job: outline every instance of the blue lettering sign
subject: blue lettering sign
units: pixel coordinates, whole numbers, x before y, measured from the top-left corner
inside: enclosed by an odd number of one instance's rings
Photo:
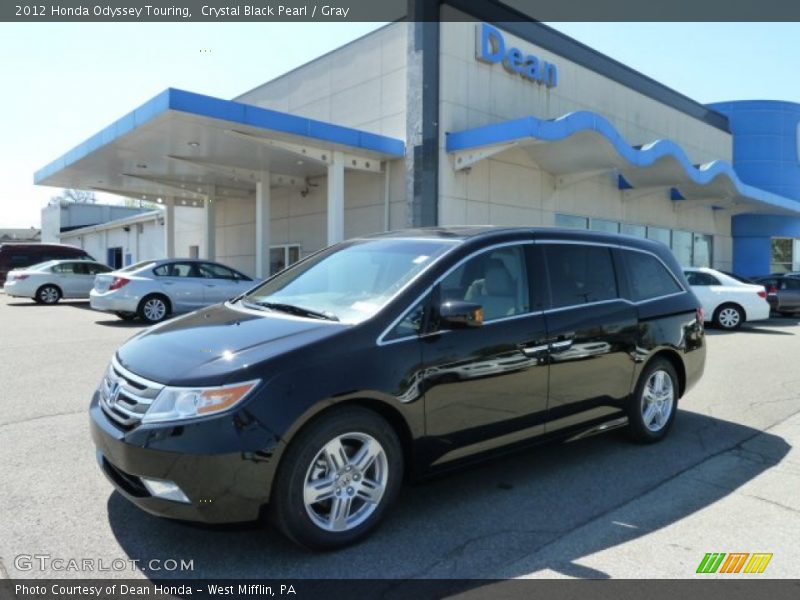
[[[515,47],[507,48],[503,33],[498,29],[485,23],[480,23],[476,30],[476,59],[490,64],[501,63],[509,73],[516,74],[527,80],[542,84],[549,88],[555,87],[558,83],[558,70],[556,65],[542,60],[537,56],[523,53],[520,49]]]

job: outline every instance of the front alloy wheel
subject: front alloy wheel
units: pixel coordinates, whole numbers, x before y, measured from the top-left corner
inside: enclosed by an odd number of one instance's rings
[[[373,411],[354,406],[331,410],[299,432],[284,455],[274,486],[271,504],[272,516],[277,526],[293,541],[311,549],[328,550],[352,543],[366,536],[378,523],[398,493],[403,474],[403,459],[400,443],[391,425]]]
[[[375,438],[363,433],[352,432],[334,438],[322,448],[309,467],[304,488],[304,501],[306,512],[316,525],[327,531],[347,531],[355,528],[364,522],[375,512],[385,492],[388,479],[388,468],[385,450]]]
[[[656,442],[665,437],[674,420],[679,393],[679,382],[674,366],[666,358],[657,357],[647,366],[640,377],[633,395],[628,405],[629,434],[636,441],[646,443]]]

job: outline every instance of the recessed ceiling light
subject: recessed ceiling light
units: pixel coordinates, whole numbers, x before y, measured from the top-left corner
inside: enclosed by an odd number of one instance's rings
[[[157,201],[158,203],[162,203],[162,199],[160,198],[158,198]]]
[[[195,148],[199,147],[199,143],[195,141],[189,141],[187,145],[193,148]]]
[[[299,165],[301,165],[305,162],[302,160],[298,160],[297,163]]]

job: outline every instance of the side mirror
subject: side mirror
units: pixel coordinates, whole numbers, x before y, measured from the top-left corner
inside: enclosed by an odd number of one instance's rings
[[[471,302],[456,300],[450,300],[442,303],[439,308],[439,313],[442,325],[449,328],[453,329],[469,327],[478,327],[483,325],[484,317],[484,311],[482,306]]]

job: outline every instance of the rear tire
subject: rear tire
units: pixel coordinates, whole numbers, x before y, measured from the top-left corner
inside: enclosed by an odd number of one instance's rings
[[[58,303],[62,296],[61,290],[56,285],[47,284],[40,287],[37,291],[35,300],[40,304],[51,305]]]
[[[745,320],[745,315],[743,309],[737,305],[733,304],[723,304],[716,309],[713,319],[715,325],[720,328],[726,330],[733,330],[738,329]]]
[[[679,381],[674,367],[668,360],[659,357],[651,361],[642,372],[627,409],[629,422],[628,431],[630,437],[635,441],[641,443],[653,443],[659,441],[665,437],[673,424],[677,408],[679,389]]]
[[[300,431],[290,444],[282,461],[274,485],[270,506],[273,522],[292,541],[311,550],[330,550],[354,543],[364,538],[377,526],[398,494],[403,476],[404,464],[401,444],[392,426],[374,412],[360,407],[345,407],[322,416]]]
[[[160,294],[151,294],[142,299],[139,304],[137,311],[138,316],[145,322],[150,324],[154,324],[162,321],[168,317],[171,311],[169,300],[164,296]]]

